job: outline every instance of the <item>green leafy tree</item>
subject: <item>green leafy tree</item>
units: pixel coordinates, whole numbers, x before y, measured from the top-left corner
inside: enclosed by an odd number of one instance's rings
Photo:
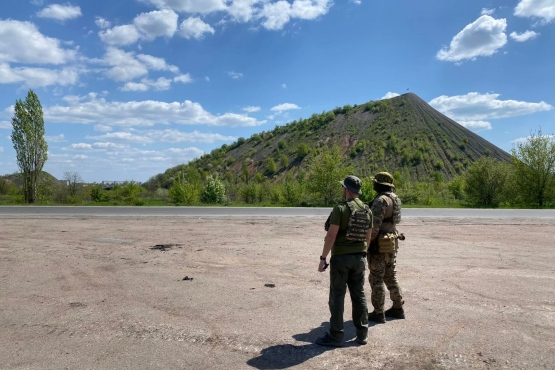
[[[490,157],[482,157],[470,166],[465,175],[465,192],[470,203],[479,206],[498,206],[502,199],[506,182],[508,175],[508,166],[504,163],[495,160]]]
[[[24,201],[27,203],[36,203],[38,198],[39,182],[39,178],[43,167],[47,159],[47,152],[48,146],[44,137],[45,133],[43,113],[41,104],[36,94],[30,89],[25,100],[26,101],[16,100],[12,122],[13,129],[11,137],[16,153],[18,166],[23,177],[23,187]]]
[[[305,157],[309,152],[309,148],[307,144],[303,143],[300,143],[297,148],[297,158],[301,159]]]
[[[348,173],[351,172],[351,168],[345,168],[341,166],[341,154],[339,146],[335,146],[331,149],[325,148],[318,154],[311,158],[309,174],[308,187],[311,192],[325,204],[331,204],[340,197],[340,188],[338,181],[343,180]]]
[[[289,160],[287,156],[288,155],[282,154],[280,157],[280,164],[281,168],[287,168],[289,165]]]
[[[464,194],[465,182],[463,177],[461,176],[457,176],[451,180],[447,185],[448,190],[452,194],[455,199],[460,200],[464,199]]]
[[[288,173],[283,184],[283,188],[282,193],[284,200],[288,205],[293,206],[299,205],[303,197],[303,184],[289,174]]]
[[[519,196],[523,199],[525,204],[534,204],[541,207],[546,203],[555,199],[555,135],[542,135],[541,129],[536,133],[532,133],[526,142],[516,144],[516,148],[512,148],[512,163],[514,171],[514,180]]]
[[[215,203],[223,203],[225,200],[225,187],[223,183],[218,178],[208,177],[201,195],[201,201],[204,203],[214,204]]]
[[[266,173],[269,175],[276,173],[277,169],[276,163],[275,162],[273,158],[269,158],[267,161],[266,166]]]

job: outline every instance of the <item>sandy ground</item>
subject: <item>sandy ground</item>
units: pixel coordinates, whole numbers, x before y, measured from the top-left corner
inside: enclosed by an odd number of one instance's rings
[[[407,219],[399,228],[408,238],[402,243],[398,259],[398,277],[405,294],[407,319],[371,326],[367,346],[357,346],[350,316],[350,302],[346,302],[346,348],[326,349],[311,343],[327,329],[329,314],[327,303],[329,274],[316,272],[323,242],[325,217],[240,218],[148,218],[15,219],[0,218],[0,369],[315,369],[555,369],[555,220],[524,221]],[[173,244],[167,251],[151,247]]]

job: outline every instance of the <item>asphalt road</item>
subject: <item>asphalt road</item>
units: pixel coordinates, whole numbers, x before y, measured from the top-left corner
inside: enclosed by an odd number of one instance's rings
[[[256,216],[269,217],[302,217],[325,216],[329,214],[331,208],[257,207],[116,207],[102,206],[98,207],[92,206],[85,207],[81,206],[0,206],[0,218],[28,218],[32,217],[45,218],[80,217],[235,217],[252,217]],[[555,210],[515,209],[465,209],[433,208],[403,208],[403,218],[428,218],[447,219],[451,218],[488,219],[555,219]]]

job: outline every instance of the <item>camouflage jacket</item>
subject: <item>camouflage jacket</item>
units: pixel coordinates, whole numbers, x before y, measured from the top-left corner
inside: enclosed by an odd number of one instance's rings
[[[373,226],[371,239],[374,240],[380,232],[392,232],[396,231],[396,224],[400,223],[401,219],[401,199],[393,192],[389,192],[385,193],[380,193],[375,197],[370,206],[373,217]]]

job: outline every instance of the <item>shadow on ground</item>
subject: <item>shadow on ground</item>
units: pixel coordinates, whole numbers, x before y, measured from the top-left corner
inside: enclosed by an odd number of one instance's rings
[[[338,349],[333,347],[324,347],[314,344],[314,341],[325,334],[329,326],[329,322],[323,322],[320,327],[311,330],[310,332],[293,335],[294,340],[301,342],[309,343],[302,345],[285,344],[273,346],[263,349],[258,356],[246,362],[247,364],[258,369],[284,369],[296,366],[305,362],[327,351]],[[353,340],[357,337],[352,321],[345,322],[345,347],[354,346],[359,345]]]

